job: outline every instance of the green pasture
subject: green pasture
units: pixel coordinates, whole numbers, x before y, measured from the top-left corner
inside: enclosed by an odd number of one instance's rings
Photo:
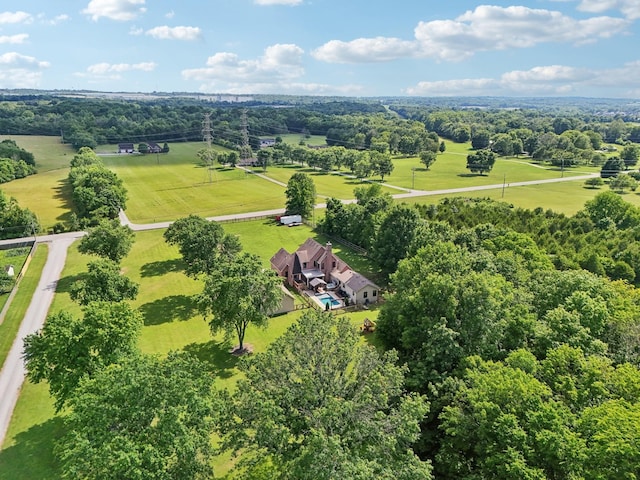
[[[15,197],[22,207],[26,207],[35,213],[44,232],[58,222],[68,220],[72,206],[70,202],[71,193],[66,181],[69,169],[69,163],[74,154],[73,149],[68,145],[61,144],[59,137],[37,136],[23,136],[0,136],[0,140],[8,138],[16,141],[17,145],[34,154],[38,173],[29,177],[2,184],[1,188],[8,196]]]
[[[46,244],[38,244],[36,249],[25,273],[19,283],[17,292],[10,306],[4,319],[0,325],[0,370],[11,347],[30,302],[39,282],[41,273],[47,257],[48,248]],[[20,267],[24,263],[24,257],[21,257]],[[5,294],[2,303],[7,300],[8,294]],[[19,268],[16,263],[16,274],[19,272]]]
[[[201,291],[202,282],[186,277],[183,272],[184,265],[176,248],[165,243],[162,230],[136,232],[136,240],[131,252],[122,264],[124,273],[140,284],[139,297],[133,304],[143,313],[144,325],[139,345],[145,353],[164,355],[171,350],[185,350],[195,355],[207,364],[216,377],[216,385],[220,388],[233,388],[240,374],[236,367],[238,359],[228,354],[233,342],[226,342],[222,335],[211,336],[207,325],[197,309],[193,296]],[[61,418],[55,415],[46,385],[26,382],[21,393],[5,442],[0,451],[0,480],[16,480],[36,478],[47,479],[59,478],[59,471],[52,451],[54,440],[64,433]],[[271,257],[281,246],[292,252],[310,236],[323,243],[327,240],[306,226],[284,227],[265,220],[223,224],[226,231],[239,235],[245,250],[260,256],[266,267]],[[69,287],[86,269],[86,264],[92,257],[80,254],[75,243],[68,251],[67,261],[58,286],[50,312],[65,310],[80,316],[80,308],[69,299]],[[255,352],[261,352],[302,314],[298,311],[273,318],[266,329],[248,328],[246,342],[252,345]],[[335,243],[334,250],[355,268],[367,275],[376,275],[368,261]],[[234,463],[227,454],[216,459],[214,466],[217,475],[225,474]],[[355,326],[361,324],[365,317],[375,320],[377,313],[376,309],[348,314]],[[375,344],[375,336],[366,336],[362,340]]]
[[[284,188],[240,169],[217,166],[211,169],[201,164],[195,154],[198,144],[171,145],[171,150],[168,154],[130,155],[107,156],[102,157],[105,164],[121,178],[128,192],[127,214],[131,221],[138,223],[150,223],[173,220],[192,213],[207,217],[269,209],[282,208],[285,202]]]
[[[489,198],[507,202],[522,208],[533,209],[540,207],[569,215],[573,215],[583,208],[586,201],[590,200],[599,193],[610,189],[607,184],[597,190],[584,186],[584,181],[567,181],[567,182],[511,187],[505,187],[504,193],[501,185],[494,189],[459,193],[460,194],[432,195],[397,200],[401,202],[423,204],[435,204],[448,197],[458,197]],[[640,206],[640,192],[628,192],[622,195],[625,200],[634,205]]]

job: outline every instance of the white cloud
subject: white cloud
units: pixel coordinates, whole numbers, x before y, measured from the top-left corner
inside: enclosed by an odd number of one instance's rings
[[[414,40],[403,40],[396,38],[362,38],[347,42],[331,40],[311,53],[316,59],[333,63],[357,63],[386,61],[407,57],[427,57],[448,61],[460,61],[482,51],[503,50],[517,48],[529,48],[541,43],[564,43],[583,44],[620,34],[630,25],[628,20],[604,16],[578,20],[555,11],[517,6],[505,7],[481,5],[452,20],[438,20],[418,23],[414,31]]]
[[[254,3],[258,5],[268,6],[275,5],[283,5],[294,6],[302,4],[302,0],[254,0]]]
[[[506,95],[583,95],[587,96],[602,95],[610,95],[612,91],[619,97],[635,97],[638,90],[636,79],[640,76],[640,61],[626,63],[623,67],[612,69],[596,69],[578,68],[561,65],[538,66],[527,70],[516,70],[504,73],[499,78],[463,79],[440,81],[425,81],[404,90],[407,95],[428,96],[441,96]]]
[[[115,73],[117,74],[132,71],[143,71],[147,72],[152,71],[157,67],[157,64],[153,62],[145,62],[134,64],[121,63],[119,64],[111,64],[104,62],[103,63],[93,64],[87,68],[87,73],[94,75],[105,75]]]
[[[87,6],[82,12],[91,17],[92,20],[96,21],[103,17],[119,21],[126,21],[134,19],[147,10],[143,6],[146,0],[91,0]]]
[[[28,13],[21,11],[17,11],[15,12],[0,12],[0,24],[7,24],[28,23],[33,20],[32,16]]]
[[[57,25],[63,22],[70,20],[70,16],[66,14],[60,14],[51,19],[45,22],[51,25]]]
[[[132,26],[129,31],[129,35],[138,36],[143,34],[144,32],[145,31],[141,28]]]
[[[254,60],[241,60],[236,54],[227,52],[219,52],[208,58],[204,68],[182,70],[182,75],[186,80],[207,81],[234,81],[249,84],[281,82],[288,79],[298,78],[304,74],[302,63],[303,50],[298,46],[291,44],[276,44],[265,49],[264,55]]]
[[[189,41],[196,40],[201,37],[202,33],[200,27],[183,26],[171,27],[164,25],[166,26],[158,26],[146,31],[146,35],[152,36],[153,38],[160,39],[180,40]]]
[[[640,0],[581,0],[578,9],[582,11],[593,13],[600,13],[609,10],[618,10],[624,14],[629,19],[634,20],[640,18]]]
[[[17,34],[13,35],[0,35],[0,44],[21,44],[25,42],[28,38],[30,36],[27,34]]]
[[[38,87],[42,76],[42,70],[50,67],[50,63],[45,61],[40,61],[33,57],[23,55],[16,52],[10,52],[0,55],[0,83],[5,88],[33,88]]]
[[[397,38],[379,37],[374,38],[362,38],[347,42],[336,40],[329,41],[311,53],[313,57],[319,60],[331,63],[356,63],[379,62],[389,61],[401,57],[412,56],[416,50],[416,46],[415,42],[402,40]]]
[[[165,14],[165,18],[171,19],[175,16],[175,12],[172,10]]]

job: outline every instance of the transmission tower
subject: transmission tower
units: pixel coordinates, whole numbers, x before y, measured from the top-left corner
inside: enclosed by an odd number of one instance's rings
[[[248,121],[247,110],[246,108],[242,110],[242,112],[240,125],[241,129],[241,136],[242,144],[240,149],[240,153],[241,159],[245,160],[252,157],[252,151],[249,142]]]
[[[203,138],[207,145],[206,152],[206,161],[208,170],[209,182],[210,184],[212,181],[213,156],[212,153],[212,133],[211,124],[210,113],[205,113],[204,116],[202,134],[203,132]]]

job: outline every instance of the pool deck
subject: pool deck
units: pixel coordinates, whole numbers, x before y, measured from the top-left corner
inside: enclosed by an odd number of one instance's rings
[[[318,298],[319,296],[328,294],[336,301],[340,303],[337,305],[331,304],[330,308],[331,310],[343,308],[345,306],[343,300],[334,293],[329,291],[318,294],[311,290],[305,290],[304,294],[312,299],[322,310],[326,309],[325,302]]]

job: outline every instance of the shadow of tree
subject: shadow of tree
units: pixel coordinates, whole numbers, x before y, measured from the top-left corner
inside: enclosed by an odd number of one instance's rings
[[[484,177],[488,175],[477,173],[461,173],[456,176],[461,177],[468,178],[479,177]]]
[[[64,180],[59,180],[56,187],[54,187],[54,199],[61,202],[61,206],[68,211],[62,214],[57,217],[57,220],[62,221],[71,221],[71,214],[74,209],[72,199],[72,190],[70,185],[67,179],[62,179]]]
[[[172,272],[176,272],[184,270],[184,261],[179,258],[174,259],[151,262],[144,264],[141,268],[141,277],[145,277],[160,276]]]
[[[187,345],[183,348],[184,351],[193,355],[201,361],[209,366],[210,371],[217,377],[222,378],[228,378],[232,376],[240,358],[230,353],[231,345],[227,342],[220,342],[212,340],[205,343],[194,343]]]
[[[71,287],[76,281],[84,279],[88,273],[84,272],[76,275],[70,275],[63,277],[59,279],[56,285],[56,293],[70,293]]]
[[[164,323],[176,321],[185,321],[191,318],[197,313],[198,309],[196,301],[194,297],[185,295],[172,295],[141,305],[139,309],[143,316],[145,326],[158,325]]]
[[[55,480],[61,478],[60,466],[53,453],[54,444],[64,433],[63,421],[60,417],[56,417],[43,423],[34,426],[16,436],[16,443],[0,452],[0,480],[30,480],[34,479],[45,480]]]

